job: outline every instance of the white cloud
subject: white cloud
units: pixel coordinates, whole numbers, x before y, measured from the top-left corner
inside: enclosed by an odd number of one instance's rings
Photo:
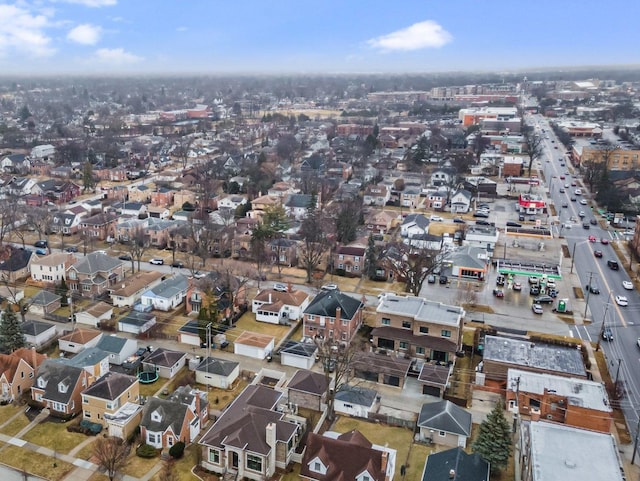
[[[143,58],[128,52],[121,48],[112,49],[105,48],[96,50],[95,55],[96,59],[101,63],[116,65],[127,65],[137,63],[143,60]]]
[[[113,6],[117,4],[117,0],[60,0],[68,3],[77,4],[93,8],[98,8],[108,6]]]
[[[87,45],[95,45],[99,40],[101,36],[102,32],[101,27],[89,24],[81,24],[70,30],[67,35],[67,39],[80,44]]]
[[[188,27],[184,26],[181,26],[176,29],[177,32],[184,32],[188,30]]]
[[[419,22],[408,27],[367,41],[368,45],[375,48],[386,51],[409,51],[427,48],[436,48],[441,47],[448,43],[453,39],[452,35],[436,22],[428,19],[427,21]]]
[[[0,55],[5,55],[12,51],[15,51],[35,56],[47,56],[51,55],[56,51],[51,46],[51,38],[45,34],[45,28],[49,26],[49,19],[44,15],[35,15],[23,8],[13,5],[5,5],[0,5]]]

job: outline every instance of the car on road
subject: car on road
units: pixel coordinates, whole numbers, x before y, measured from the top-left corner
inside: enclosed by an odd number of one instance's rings
[[[276,291],[283,292],[287,292],[287,285],[282,283],[275,283],[273,287],[274,290]],[[333,289],[324,289],[325,285],[321,288],[324,290],[336,290],[334,289],[338,287],[337,286]]]
[[[579,214],[578,214],[580,218],[584,218],[586,214],[585,215],[584,211],[580,211]]]
[[[443,222],[443,217],[436,215],[431,215],[430,217],[430,221],[437,222]]]
[[[588,230],[590,229],[590,225],[587,221],[583,222],[582,227],[583,225],[583,229]]]
[[[541,304],[545,304],[543,303],[549,304],[553,303],[553,297],[547,295],[544,295],[534,298],[534,303]]]
[[[568,203],[564,202],[562,204],[562,208],[568,208]]]
[[[448,282],[448,277],[445,275],[441,275],[439,278],[439,284],[447,284]]]
[[[507,221],[506,224],[507,227],[510,227],[519,228],[523,226],[520,223],[512,221]]]
[[[515,282],[512,287],[513,290],[516,291],[521,291],[522,289],[522,284],[519,282]]]
[[[593,219],[590,219],[590,224],[595,226],[597,225],[597,221],[594,217]]]
[[[601,244],[605,245],[609,244],[609,240],[606,238],[601,238],[600,240]]]
[[[576,200],[576,197],[573,196],[569,199],[573,202],[576,202],[577,198]]]
[[[160,258],[152,258],[149,262],[150,264],[155,265],[162,265],[164,264],[164,260]]]
[[[615,260],[611,260],[611,259],[607,261],[607,263],[608,267],[613,270],[619,270],[619,265],[617,261]]]
[[[579,202],[581,205],[587,205],[587,203],[586,199],[582,198]]]
[[[504,291],[501,289],[494,289],[493,292],[493,294],[495,297],[502,298],[504,297]]]
[[[594,235],[590,235],[588,238],[589,242],[594,243],[595,243],[597,239],[596,238]]]
[[[559,190],[559,193],[564,193],[566,192],[565,188],[561,187]]]
[[[574,181],[572,181],[571,184],[572,187],[576,187],[577,185],[578,184]]]
[[[69,253],[76,253],[78,252],[78,248],[75,246],[70,246],[66,248],[65,247],[65,251]]]
[[[628,300],[625,296],[617,295],[615,297],[615,302],[620,306],[628,306]]]
[[[602,339],[606,341],[612,341],[613,339],[613,334],[611,328],[607,327],[605,327],[602,333]]]
[[[436,276],[432,274],[429,274],[427,278],[427,282],[430,284],[435,284],[436,280]]]
[[[533,303],[535,304],[532,304],[532,311],[536,314],[542,315],[544,312],[542,305],[537,303]]]
[[[582,190],[580,189],[575,189],[574,191],[574,195],[578,196],[582,195]]]
[[[460,218],[455,218],[454,217],[453,222],[456,223],[466,224],[466,221]]]
[[[602,258],[603,256],[603,252],[600,250],[594,250],[594,256],[597,258]]]
[[[207,276],[206,275],[206,274],[199,271],[196,271],[193,275],[193,277],[197,279],[201,279]]]
[[[477,225],[482,225],[489,226],[492,224],[488,221],[480,220],[476,220],[475,223]]]
[[[569,188],[569,183],[565,183],[564,186],[565,189]]]
[[[131,255],[127,254],[123,254],[119,256],[118,255],[118,259],[125,261],[131,261],[132,259]]]
[[[589,285],[587,285],[587,290],[591,293],[596,295],[600,294],[600,290],[598,286],[593,284]]]
[[[34,247],[39,248],[48,248],[48,241],[46,240],[39,240],[34,243]]]
[[[480,218],[488,218],[489,216],[489,212],[477,211],[475,213],[474,211],[473,217]]]
[[[632,290],[634,287],[632,282],[630,281],[626,281],[626,280],[622,282],[624,289],[628,290]]]
[[[181,262],[177,261],[171,264],[171,267],[176,268],[183,268],[184,266],[185,265]]]
[[[638,338],[637,340],[637,344],[640,348],[640,338]]]
[[[560,178],[561,180],[565,180],[566,176],[565,178],[565,175],[561,175]]]

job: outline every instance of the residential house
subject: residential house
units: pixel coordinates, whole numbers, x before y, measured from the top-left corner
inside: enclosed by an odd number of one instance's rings
[[[360,276],[363,274],[364,270],[366,251],[366,247],[355,245],[350,245],[348,246],[337,246],[334,250],[332,258],[333,266],[337,273],[349,276]]]
[[[243,391],[222,413],[210,429],[204,434],[199,442],[202,448],[202,467],[216,473],[234,473],[238,479],[243,478],[259,481],[265,481],[271,478],[277,469],[285,469],[291,461],[305,427],[306,419],[280,411],[277,407],[285,401],[284,394],[261,384],[253,384],[246,387]]]
[[[32,297],[30,299],[28,306],[28,312],[39,315],[44,316],[52,313],[61,307],[61,296],[52,292],[45,290],[40,290]]]
[[[51,224],[49,228],[50,232],[54,234],[72,235],[78,233],[81,221],[84,216],[83,214],[68,213],[62,212],[58,212],[53,215]]]
[[[294,183],[281,181],[282,182],[277,182],[272,186],[268,190],[267,194],[272,197],[287,198],[291,194],[296,194],[301,191],[292,184]]]
[[[125,265],[123,261],[109,256],[101,252],[91,252],[67,269],[67,283],[71,292],[86,297],[94,298],[106,293],[109,288],[120,283],[125,276]]]
[[[168,311],[176,308],[185,300],[190,281],[183,275],[179,274],[165,280],[143,293],[140,299],[141,303],[146,306],[153,306],[153,309],[164,311]]]
[[[311,205],[314,200],[313,196],[309,194],[290,194],[283,205],[288,216],[298,220],[304,219],[306,217],[310,207],[317,208],[318,204],[317,197],[315,206]]]
[[[186,365],[187,356],[185,352],[171,350],[163,348],[158,348],[143,359],[143,369],[146,371],[156,371],[160,377],[171,379]]]
[[[374,412],[376,406],[379,401],[378,392],[374,390],[365,388],[360,386],[351,386],[344,383],[335,394],[334,404],[334,408],[337,413],[355,417],[368,418],[369,414]]]
[[[408,214],[404,219],[400,227],[400,234],[402,237],[409,238],[418,235],[428,234],[429,228],[430,220],[422,214]]]
[[[117,307],[131,307],[138,302],[146,291],[159,285],[164,279],[166,274],[156,271],[138,271],[138,272],[122,280],[118,285],[114,285],[109,291],[113,305]]]
[[[196,383],[220,389],[231,389],[234,383],[240,375],[240,366],[239,362],[212,357],[205,357],[197,366],[195,370]]]
[[[24,154],[11,154],[6,156],[0,160],[0,167],[6,172],[28,172],[30,167],[30,160],[28,156]]]
[[[130,216],[136,218],[146,213],[146,205],[140,202],[126,201],[116,203],[111,206],[111,209],[115,210],[120,216]]]
[[[248,201],[245,195],[232,194],[234,195],[227,195],[218,199],[217,202],[218,209],[226,209],[230,210],[234,212],[239,206],[247,204]]]
[[[151,201],[151,190],[148,186],[144,184],[140,184],[129,188],[127,196],[123,200],[123,204],[126,199],[127,203],[145,204]]]
[[[363,200],[363,204],[369,206],[378,206],[383,207],[387,205],[387,202],[389,202],[391,197],[391,192],[389,188],[385,185],[380,184],[378,185],[371,185],[366,188],[364,194]]]
[[[32,251],[24,249],[19,249],[6,244],[0,248],[0,278],[9,283],[14,283],[29,276],[30,265],[34,254]]]
[[[108,436],[115,437],[124,440],[128,440],[137,430],[142,418],[143,406],[136,403],[127,402],[120,407],[114,414],[105,413],[104,418],[107,424],[107,432]]]
[[[462,279],[470,279],[480,281],[486,280],[485,279],[490,267],[490,255],[485,248],[468,245],[466,245],[447,252],[444,259],[445,263],[451,265],[451,277],[456,277]]]
[[[472,423],[472,417],[470,412],[458,406],[447,400],[442,400],[431,403],[424,403],[418,416],[417,425],[419,429],[420,440],[439,445],[466,448],[467,440],[471,435]]]
[[[403,389],[409,371],[411,366],[411,360],[402,355],[397,354],[390,351],[381,352],[359,352],[354,358],[352,363],[354,376],[363,380],[376,382],[385,385]]]
[[[109,361],[111,364],[120,365],[128,358],[134,354],[137,349],[137,342],[133,339],[125,339],[112,334],[108,336],[103,336],[96,345],[97,348],[109,353]]]
[[[309,338],[334,339],[349,344],[352,338],[359,328],[362,322],[362,316],[363,302],[340,292],[337,288],[336,290],[323,290],[318,294],[304,311],[303,322],[303,336]]]
[[[159,187],[151,193],[151,203],[156,206],[167,207],[173,205],[174,200],[175,190],[167,187]]]
[[[149,218],[155,218],[163,220],[168,220],[171,216],[171,211],[166,207],[151,205],[147,205],[147,211]]]
[[[328,431],[323,434],[309,433],[306,442],[306,446],[301,463],[300,476],[303,480],[314,481],[332,481],[337,480],[352,481],[392,481],[396,467],[397,453],[395,449],[372,444],[363,434],[356,430],[341,434],[333,431]]]
[[[55,178],[64,179],[70,179],[73,173],[73,169],[71,166],[61,165],[50,168],[50,175]]]
[[[428,454],[420,481],[440,481],[444,480],[459,481],[490,481],[490,464],[481,458],[478,453],[467,454],[460,446],[443,451]]]
[[[579,428],[606,433],[610,432],[613,420],[613,413],[604,384],[579,378],[570,378],[515,369],[508,369],[506,400],[509,411],[531,417],[532,421],[543,420],[560,423]]]
[[[144,227],[145,237],[148,241],[150,246],[161,249],[163,249],[170,245],[171,235],[172,231],[176,229],[179,223],[173,220],[167,220],[150,218],[146,220],[146,227]]]
[[[252,303],[252,311],[256,316],[257,321],[275,324],[281,324],[301,319],[304,311],[308,307],[310,300],[309,295],[305,292],[301,290],[288,289],[284,292],[279,290],[271,289],[265,289],[258,292]]]
[[[106,352],[96,347],[88,347],[71,358],[59,358],[57,361],[66,365],[83,369],[89,374],[92,380],[101,378],[110,372],[109,353]]]
[[[383,235],[388,233],[395,226],[399,216],[392,211],[382,211],[374,211],[366,218],[365,223],[367,230],[374,234],[379,234]]]
[[[109,212],[105,213],[101,212],[90,217],[85,218],[81,220],[79,230],[88,239],[103,241],[109,238],[115,238],[115,233],[118,217],[115,212]]]
[[[184,204],[188,203],[195,206],[196,200],[196,195],[194,191],[188,190],[183,190],[178,191],[174,192],[173,202],[173,206],[179,209],[181,209]]]
[[[500,336],[486,335],[483,353],[483,371],[476,374],[476,383],[483,383],[484,378],[506,384],[509,369],[519,369],[524,371],[587,379],[587,373],[582,357],[581,352],[574,347],[564,346],[542,342],[532,342],[521,339],[516,339]]]
[[[156,316],[153,314],[134,310],[118,320],[118,331],[125,332],[137,335],[142,335],[151,329],[156,323]]]
[[[20,348],[9,354],[0,354],[0,383],[2,391],[1,401],[11,402],[19,400],[24,393],[29,393],[34,379],[34,374],[38,368],[46,358],[46,356],[38,353],[35,349]]]
[[[30,268],[32,279],[37,282],[42,282],[50,284],[58,284],[66,278],[66,270],[77,261],[76,257],[72,254],[63,252],[56,252],[44,256],[40,256],[36,254],[32,256]]]
[[[64,204],[69,202],[79,196],[81,192],[81,187],[78,185],[70,181],[62,179],[50,179],[38,183],[37,186],[39,192],[50,200],[59,204]],[[53,174],[53,168],[52,170],[52,176]]]
[[[450,208],[452,213],[468,213],[471,207],[472,193],[465,189],[461,189],[453,193],[450,199]]]
[[[491,225],[469,225],[465,227],[464,244],[469,245],[474,247],[483,248],[488,252],[493,252],[499,237],[499,234],[495,226]]]
[[[208,402],[206,393],[195,390],[188,386],[182,386],[165,399],[154,397],[148,398],[144,406],[142,419],[140,423],[140,431],[143,442],[159,449],[169,448],[179,441],[188,444],[193,442],[208,419]]]
[[[398,351],[410,358],[418,358],[441,363],[448,363],[453,361],[462,341],[462,325],[465,312],[463,308],[408,295],[403,296],[387,293],[380,298],[376,311],[375,327],[371,334],[373,338],[373,345],[379,349],[393,351]]]
[[[404,190],[399,193],[400,199],[400,206],[404,207],[415,208],[420,202],[421,188],[412,186],[407,186]]]
[[[96,328],[101,327],[102,323],[107,323],[113,316],[113,306],[101,301],[93,303],[87,308],[79,311],[75,313],[75,319],[76,323],[91,326]]]
[[[61,363],[51,359],[45,359],[38,368],[35,376],[35,380],[31,389],[31,398],[37,405],[48,408],[53,416],[65,418],[70,418],[82,411],[81,392],[88,387],[91,381],[89,373],[83,369]]]
[[[450,379],[453,370],[453,366],[445,366],[429,363],[423,363],[420,368],[418,362],[415,367],[419,367],[418,381],[422,386],[422,394],[442,398],[449,384]]]
[[[617,442],[611,434],[576,428],[551,422],[533,421],[522,421],[520,427],[519,450],[515,453],[519,458],[517,462],[518,469],[517,478],[523,481],[542,481],[551,479],[569,481],[593,480],[622,481],[626,480],[624,467],[622,463]]]
[[[44,346],[49,341],[56,337],[57,334],[56,325],[36,320],[28,320],[22,323],[22,329],[26,343],[30,346],[34,346],[37,348]]]
[[[276,238],[268,241],[267,244],[268,255],[272,264],[277,265],[291,267],[295,267],[298,262],[298,245],[296,241],[284,238]]]
[[[62,336],[58,339],[59,351],[67,353],[76,354],[88,348],[96,346],[96,345],[101,338],[103,334],[101,331],[79,328],[74,330],[70,333]]]
[[[287,384],[287,394],[289,402],[296,404],[300,407],[317,411],[323,411],[326,400],[330,379],[324,374],[308,370],[301,369],[296,371]]]
[[[111,372],[99,379],[82,392],[82,402],[83,418],[91,422],[101,424],[106,427],[108,423],[104,415],[112,415],[127,402],[138,403],[140,398],[140,391],[138,378],[134,376],[130,376],[119,373]]]

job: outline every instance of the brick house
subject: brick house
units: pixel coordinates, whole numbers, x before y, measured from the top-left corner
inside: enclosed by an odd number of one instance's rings
[[[90,217],[82,219],[80,225],[79,229],[83,234],[89,238],[102,241],[110,237],[114,238],[118,217],[115,212],[109,212],[107,213],[99,213]]]
[[[90,385],[91,375],[84,369],[66,364],[51,359],[45,359],[38,368],[31,391],[31,398],[33,402],[40,406],[48,408],[55,417],[70,418],[82,411],[82,391]]]
[[[35,347],[30,349],[22,348],[16,350],[9,354],[0,354],[0,372],[1,400],[11,402],[18,400],[23,393],[29,392],[33,382],[35,372],[47,356],[37,353]]]
[[[379,206],[384,207],[391,197],[391,193],[389,188],[384,185],[371,185],[366,188],[363,199],[363,204],[366,205]]]
[[[336,269],[338,273],[344,272],[345,275],[357,277],[362,275],[364,270],[366,247],[358,246],[338,246],[334,251],[332,259],[334,269]]]
[[[102,294],[107,292],[109,288],[120,283],[125,276],[125,264],[122,260],[116,259],[99,252],[92,252],[68,268],[66,276],[68,286],[71,293],[80,295],[86,297],[94,298]]]
[[[326,375],[312,371],[300,369],[296,371],[290,380],[287,385],[288,400],[300,407],[317,411],[323,411],[323,406],[326,402],[327,389],[329,384],[329,380]]]
[[[342,293],[338,289],[333,290],[323,290],[316,296],[305,310],[303,316],[303,337],[310,338],[331,339],[349,344],[362,322],[362,311],[364,306],[363,302]]]
[[[82,392],[82,402],[83,418],[92,422],[101,424],[106,427],[107,423],[105,415],[112,415],[127,402],[138,403],[140,395],[139,382],[137,377],[114,372],[109,372]]]

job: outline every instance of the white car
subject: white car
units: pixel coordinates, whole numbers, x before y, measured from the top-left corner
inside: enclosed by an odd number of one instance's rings
[[[587,200],[583,198],[584,199],[582,199],[578,202],[582,205],[587,205]]]
[[[150,264],[155,265],[162,265],[164,264],[164,260],[160,258],[152,258],[149,262]]]
[[[431,215],[430,218],[431,221],[438,222],[443,222],[444,219],[440,216],[436,215]]]
[[[628,299],[624,296],[616,295],[615,298],[616,303],[620,306],[628,306]]]
[[[623,287],[627,290],[632,290],[633,288],[634,287],[632,282],[630,281],[623,281],[622,283]]]
[[[575,195],[577,196],[582,195],[582,190],[580,189],[575,189],[574,194]]]

